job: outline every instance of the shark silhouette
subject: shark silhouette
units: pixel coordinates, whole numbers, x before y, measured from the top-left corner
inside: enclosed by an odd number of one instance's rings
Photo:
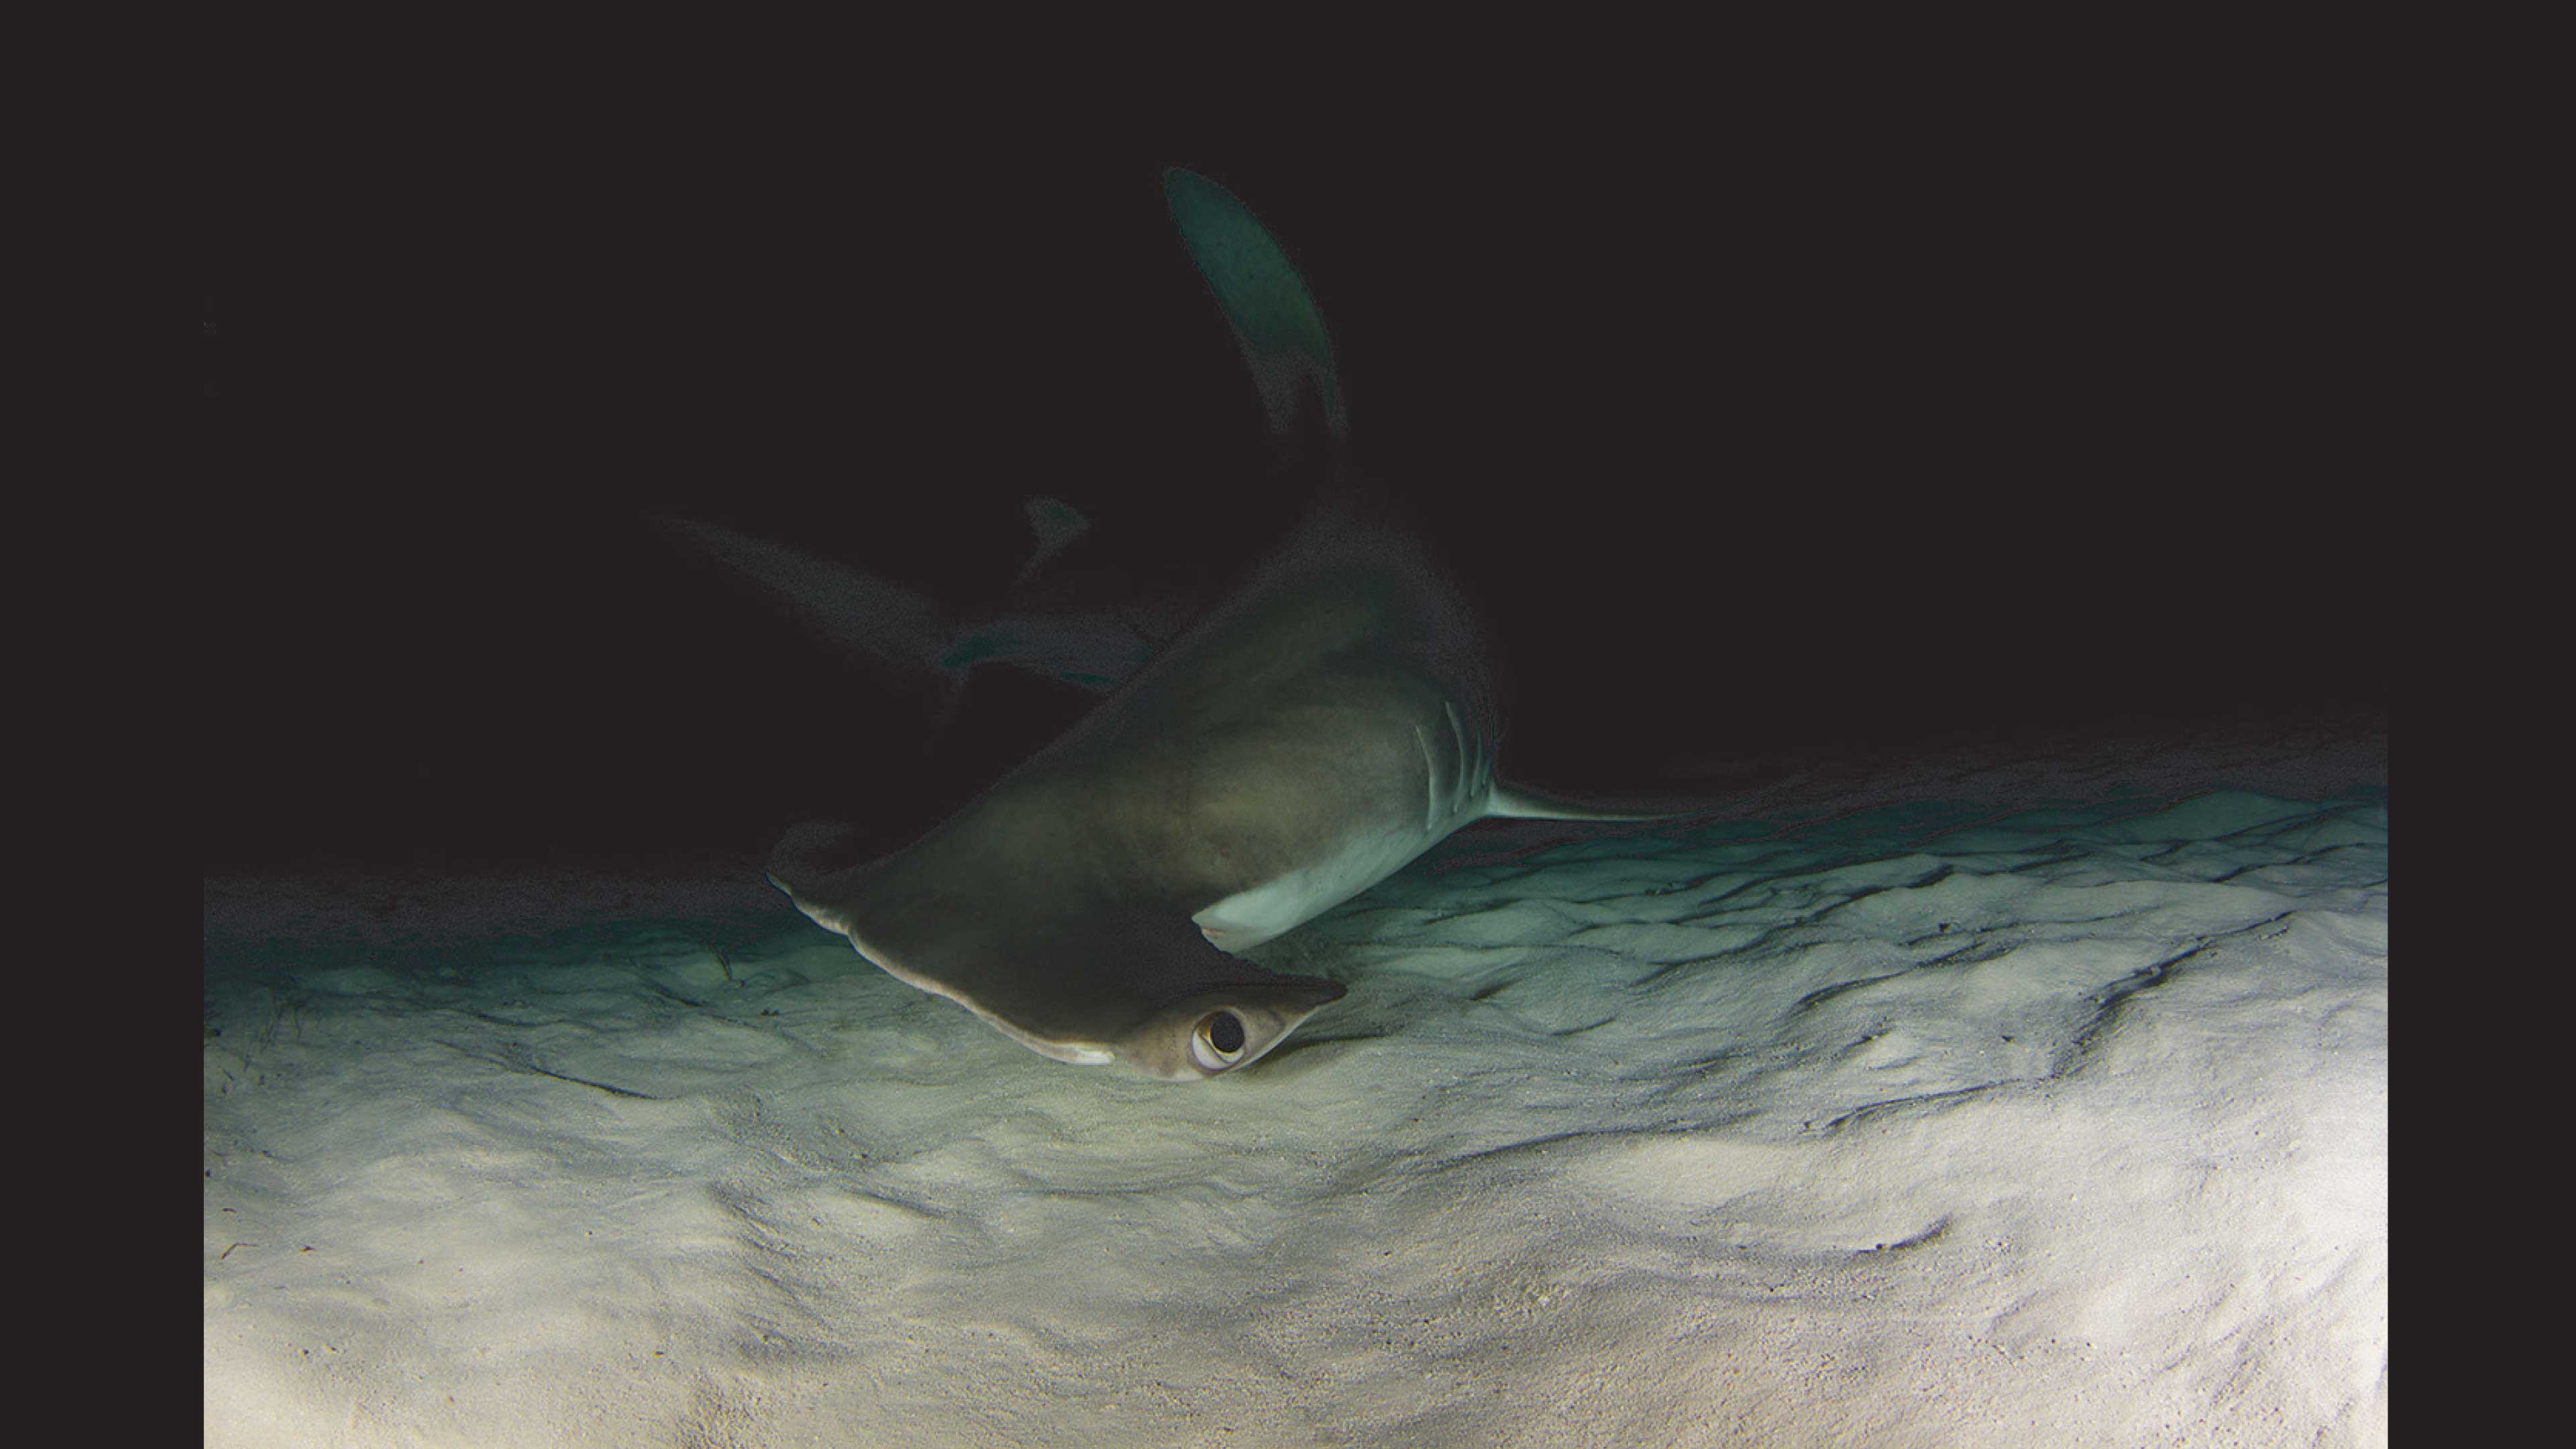
[[[1208,179],[1177,169],[1165,174],[1166,197],[1184,240],[1232,329],[1276,436],[1308,439],[1323,501],[1233,596],[1130,673],[1080,722],[904,850],[862,865],[826,870],[812,827],[791,831],[773,856],[770,878],[807,915],[898,979],[961,1004],[1029,1048],[1065,1062],[1121,1062],[1155,1077],[1183,1082],[1231,1072],[1257,1060],[1347,988],[1332,980],[1274,973],[1237,957],[1389,876],[1453,831],[1482,818],[1638,819],[1498,783],[1494,687],[1472,615],[1408,530],[1358,483],[1348,461],[1348,420],[1321,315],[1283,249],[1235,197]]]

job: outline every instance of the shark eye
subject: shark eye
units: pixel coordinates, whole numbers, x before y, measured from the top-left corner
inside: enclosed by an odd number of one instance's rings
[[[1191,1043],[1192,1055],[1197,1065],[1210,1072],[1222,1071],[1239,1061],[1247,1040],[1242,1022],[1231,1011],[1219,1010],[1201,1019],[1194,1032]]]

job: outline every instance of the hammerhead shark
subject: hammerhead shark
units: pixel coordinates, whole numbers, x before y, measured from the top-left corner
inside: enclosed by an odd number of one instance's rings
[[[1311,516],[1219,606],[1133,671],[1075,725],[902,851],[842,870],[821,868],[809,829],[792,830],[773,855],[769,877],[806,914],[897,979],[960,1004],[1029,1048],[1068,1063],[1120,1062],[1159,1079],[1194,1082],[1254,1063],[1347,988],[1334,980],[1269,972],[1236,954],[1279,936],[1392,874],[1455,830],[1483,818],[1642,819],[1512,788],[1497,781],[1495,688],[1471,613],[1413,536],[1359,483],[1348,462],[1348,419],[1321,315],[1283,249],[1232,193],[1178,168],[1164,176],[1165,195],[1184,241],[1231,327],[1275,435],[1313,439],[1322,499]]]

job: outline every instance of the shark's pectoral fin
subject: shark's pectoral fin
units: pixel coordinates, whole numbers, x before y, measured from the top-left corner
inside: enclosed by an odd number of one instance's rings
[[[1484,813],[1488,817],[1599,821],[1646,821],[1673,818],[1693,812],[1685,808],[1629,808],[1607,803],[1591,803],[1553,796],[1523,787],[1507,787],[1498,782],[1493,786]]]

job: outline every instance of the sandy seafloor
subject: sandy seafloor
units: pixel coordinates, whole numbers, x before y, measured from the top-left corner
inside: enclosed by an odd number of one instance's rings
[[[1256,957],[1352,988],[1254,1069],[1188,1087],[1050,1061],[880,972],[792,912],[745,860],[648,873],[208,879],[205,1049],[205,1435],[208,1445],[1407,1445],[2369,1445],[2387,1438],[2387,831],[2384,735],[2236,735],[2090,743],[2032,762],[1965,752],[1807,776],[1694,821],[1611,827],[1522,822],[1477,827]]]

